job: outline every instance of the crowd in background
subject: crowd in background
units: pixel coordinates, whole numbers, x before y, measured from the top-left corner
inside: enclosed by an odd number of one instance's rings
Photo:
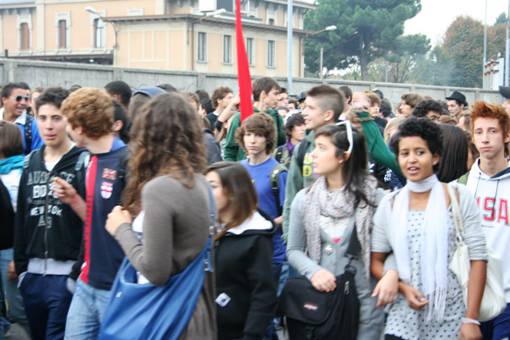
[[[129,325],[146,313],[147,304],[128,317],[115,299],[128,265],[134,268],[133,284],[168,287],[175,276],[188,276],[176,294],[186,296],[175,317],[182,320],[170,333],[150,333],[152,339],[277,339],[287,335],[285,313],[276,313],[288,280],[303,276],[315,290],[326,293],[336,291],[339,276],[352,266],[359,307],[353,339],[510,339],[510,267],[503,262],[510,250],[509,200],[510,196],[510,88],[501,88],[502,103],[476,102],[470,105],[459,90],[444,98],[433,98],[414,93],[403,94],[395,107],[380,90],[354,92],[347,86],[318,85],[294,97],[269,76],[253,81],[253,114],[241,121],[239,97],[229,87],[219,87],[210,94],[203,90],[184,92],[169,84],[132,88],[123,81],[111,81],[102,89],[77,86],[34,88],[23,82],[4,84],[1,90],[0,135],[0,255],[1,287],[0,340],[14,323],[27,331],[32,339],[112,339],[130,331]],[[502,260],[503,309],[487,320],[479,313],[490,274],[486,265],[492,257]],[[467,282],[461,282],[451,266],[461,239],[468,250],[469,273]],[[351,242],[360,245],[353,262],[350,258]],[[162,304],[157,309],[162,316],[170,310]]]

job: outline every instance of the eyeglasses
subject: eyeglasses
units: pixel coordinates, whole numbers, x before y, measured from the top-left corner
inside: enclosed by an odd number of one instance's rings
[[[345,125],[346,129],[347,137],[349,145],[348,149],[346,152],[350,154],[352,153],[354,143],[353,140],[353,134],[351,122],[348,120],[342,120],[338,122],[337,121],[336,125],[339,126]]]
[[[21,102],[23,100],[27,102],[31,99],[30,98],[29,96],[23,96],[19,95],[15,97],[15,101],[17,102]]]

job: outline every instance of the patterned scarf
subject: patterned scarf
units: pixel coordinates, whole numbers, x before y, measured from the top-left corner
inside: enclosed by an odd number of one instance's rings
[[[309,189],[306,194],[305,219],[304,217],[307,250],[308,256],[317,263],[320,263],[321,257],[321,238],[320,234],[321,226],[320,219],[316,218],[320,215],[337,219],[348,217],[354,215],[357,234],[361,247],[362,259],[365,266],[367,278],[369,277],[370,267],[370,236],[372,229],[372,220],[375,208],[363,202],[357,205],[357,209],[353,206],[354,198],[353,194],[344,189],[333,191],[328,191],[326,180],[323,176],[318,178],[315,182]],[[361,189],[365,194],[367,198],[370,202],[375,203],[377,181],[372,177],[367,177],[366,181]]]

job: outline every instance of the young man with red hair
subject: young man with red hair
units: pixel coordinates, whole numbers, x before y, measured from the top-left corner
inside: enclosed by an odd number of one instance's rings
[[[501,106],[478,101],[473,107],[471,116],[473,141],[480,154],[479,158],[473,165],[468,176],[467,187],[473,193],[481,211],[482,226],[486,236],[488,250],[497,257],[503,260],[507,258],[510,251],[510,219],[509,212],[510,190],[510,168],[506,153],[507,147],[510,140],[510,118]],[[501,314],[491,321],[482,324],[482,331],[485,339],[502,339],[510,337],[510,266],[503,266],[502,270],[507,307]],[[467,316],[474,319],[478,316]]]

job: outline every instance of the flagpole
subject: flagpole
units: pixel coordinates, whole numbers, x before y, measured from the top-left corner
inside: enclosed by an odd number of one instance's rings
[[[242,121],[253,113],[252,90],[251,78],[246,51],[242,27],[241,8],[241,4],[240,0],[235,0],[236,7],[235,12],[236,22],[235,20],[236,36],[237,66],[238,70],[238,79],[240,102],[240,120]]]

